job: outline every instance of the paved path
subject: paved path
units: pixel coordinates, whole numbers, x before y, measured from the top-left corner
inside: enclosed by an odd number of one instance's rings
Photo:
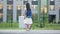
[[[28,31],[24,30],[0,30],[0,34],[60,34],[60,30],[32,30]]]

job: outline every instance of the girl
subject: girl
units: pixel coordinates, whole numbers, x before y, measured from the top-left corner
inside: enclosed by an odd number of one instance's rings
[[[26,29],[29,30],[30,30],[30,29],[32,22],[32,17],[31,19],[32,15],[32,14],[29,3],[26,4],[26,9],[24,15],[24,21],[26,25]]]

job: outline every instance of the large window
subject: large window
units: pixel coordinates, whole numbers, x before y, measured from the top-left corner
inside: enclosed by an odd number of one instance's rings
[[[19,5],[17,5],[17,20],[20,19],[18,17],[21,16],[21,6]]]
[[[51,11],[55,10],[55,0],[50,0],[50,10],[53,10]]]
[[[4,7],[2,6],[4,5],[0,4],[0,10]]]
[[[43,14],[43,10],[46,15],[47,11],[47,8],[45,4],[41,9],[41,10]]]
[[[21,6],[19,4],[17,7],[17,10],[21,10]]]
[[[27,5],[25,4],[29,1],[24,1],[24,5]]]
[[[3,4],[0,4],[0,22],[3,21]]]
[[[55,1],[53,0],[51,0],[50,3],[50,5],[55,5]]]
[[[13,19],[13,5],[9,4],[7,4],[7,22],[10,22],[11,23]]]
[[[32,0],[32,5],[38,5],[38,1],[34,1]]]
[[[50,10],[54,11],[52,10],[54,10],[54,5],[50,5]]]
[[[13,8],[13,6],[11,5],[7,5],[7,9],[9,10],[12,10]]]
[[[32,8],[30,9],[37,10],[38,10],[38,6],[36,5],[32,5]]]
[[[7,0],[7,4],[13,4],[13,0]]]

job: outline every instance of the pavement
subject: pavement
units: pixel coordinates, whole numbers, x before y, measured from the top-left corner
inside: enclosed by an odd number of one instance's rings
[[[0,30],[0,34],[60,34],[60,30],[32,30],[28,31],[24,30]]]

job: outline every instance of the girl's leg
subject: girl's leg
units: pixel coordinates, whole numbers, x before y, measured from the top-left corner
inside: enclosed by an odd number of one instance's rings
[[[32,24],[26,24],[26,29],[29,30],[31,25]]]

